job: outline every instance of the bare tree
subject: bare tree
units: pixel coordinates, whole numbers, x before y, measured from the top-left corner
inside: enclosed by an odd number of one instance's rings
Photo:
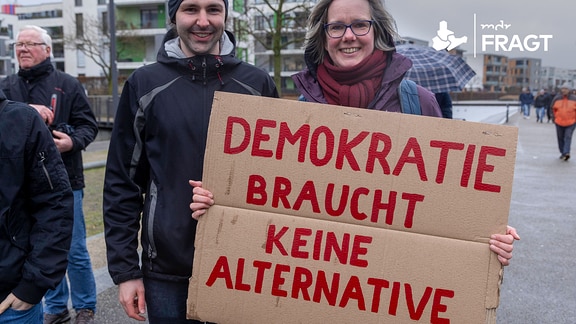
[[[252,36],[265,50],[272,51],[274,80],[281,95],[282,50],[286,49],[293,44],[299,44],[303,42],[305,37],[307,17],[308,17],[314,1],[302,1],[298,3],[287,0],[261,0],[261,4],[257,5],[253,4],[246,7],[245,14],[238,19],[235,28],[235,32],[240,40],[248,35]]]
[[[107,18],[102,20],[92,16],[83,16],[81,21],[75,18],[73,20],[76,27],[75,32],[64,35],[64,43],[66,48],[80,51],[92,60],[96,65],[100,67],[108,85],[108,93],[110,94],[112,89],[110,55],[110,37]],[[141,38],[134,35],[134,33],[130,28],[117,32],[117,42],[116,51],[114,59],[117,61],[128,48],[136,45],[142,42]]]

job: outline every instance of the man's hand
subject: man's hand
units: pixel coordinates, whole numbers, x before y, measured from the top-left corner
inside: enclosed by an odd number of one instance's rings
[[[29,105],[37,110],[41,117],[45,122],[48,125],[52,124],[52,123],[54,119],[54,112],[48,107],[44,105],[38,104],[29,104]]]
[[[27,303],[19,299],[12,293],[10,293],[0,304],[0,314],[4,313],[7,309],[11,308],[18,311],[24,311],[32,308],[35,305]]]
[[[145,314],[146,310],[146,305],[144,291],[144,285],[142,279],[134,279],[119,284],[119,299],[120,303],[124,309],[128,317],[135,319],[139,321],[144,321],[147,319],[140,314]]]
[[[72,150],[73,146],[73,142],[69,135],[65,133],[59,131],[53,130],[52,133],[54,140],[55,143],[60,153],[68,152],[68,151]]]
[[[198,220],[200,216],[204,215],[208,209],[214,204],[213,195],[210,191],[202,188],[202,182],[200,181],[189,180],[189,183],[193,188],[192,202],[189,206],[192,212],[192,218]]]

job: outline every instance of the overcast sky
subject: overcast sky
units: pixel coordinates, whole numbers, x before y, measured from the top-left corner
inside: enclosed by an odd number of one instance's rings
[[[469,41],[458,48],[466,50],[466,54],[474,54],[474,43],[478,54],[491,53],[505,55],[509,57],[526,57],[542,59],[542,65],[565,68],[576,69],[576,0],[548,0],[544,1],[508,0],[476,0],[472,1],[438,0],[384,0],[385,5],[395,18],[401,37],[412,37],[429,41],[432,46],[432,38],[436,36],[440,21],[446,21],[449,30],[453,32],[456,37],[467,36]],[[525,50],[522,53],[516,45],[512,52],[496,51],[494,46],[485,41],[486,51],[482,52],[482,35],[505,35],[510,40],[517,39]],[[540,48],[535,51],[528,51],[523,44],[525,38],[530,35],[536,35],[535,41],[540,41]],[[539,35],[553,35],[548,41],[548,51],[544,51],[544,38]],[[489,24],[504,26],[492,28],[487,27],[482,30],[481,26]],[[502,36],[484,36],[491,40]],[[529,41],[529,47],[536,47],[533,43]],[[510,49],[510,41],[505,48]],[[476,25],[473,21],[476,16]],[[476,34],[476,42],[473,41]]]

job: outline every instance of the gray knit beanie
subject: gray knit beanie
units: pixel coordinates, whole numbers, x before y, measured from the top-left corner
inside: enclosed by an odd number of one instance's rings
[[[171,23],[175,23],[175,16],[178,9],[183,0],[168,0],[168,11]],[[228,0],[223,0],[225,4],[225,20],[227,19],[228,13]]]

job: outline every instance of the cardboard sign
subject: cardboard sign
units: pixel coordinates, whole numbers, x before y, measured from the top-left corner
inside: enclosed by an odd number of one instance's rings
[[[487,323],[495,321],[502,267],[488,246],[490,234],[505,233],[510,203],[518,132],[514,127],[461,121],[217,92],[214,100],[209,130],[203,180],[204,186],[214,193],[216,203],[198,223],[195,255],[188,302],[188,318],[219,323]]]

